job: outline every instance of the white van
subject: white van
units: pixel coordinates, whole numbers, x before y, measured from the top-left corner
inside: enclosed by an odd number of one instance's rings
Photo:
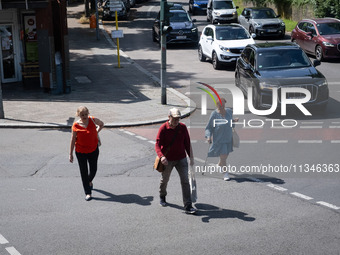
[[[207,10],[207,21],[213,23],[211,24],[218,23],[238,23],[238,15],[236,9],[240,7],[234,5],[233,0],[210,0],[208,1]]]

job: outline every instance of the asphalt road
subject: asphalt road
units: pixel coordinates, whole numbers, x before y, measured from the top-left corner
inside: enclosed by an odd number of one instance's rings
[[[11,129],[1,129],[0,187],[1,212],[0,225],[0,254],[32,254],[36,255],[55,254],[181,254],[185,253],[208,254],[337,254],[339,250],[339,210],[335,210],[321,204],[300,198],[286,191],[275,189],[277,178],[269,178],[261,183],[240,176],[224,183],[220,175],[204,175],[196,174],[198,189],[198,200],[195,206],[200,210],[196,216],[187,215],[183,212],[180,187],[178,175],[174,172],[168,187],[168,201],[170,205],[164,208],[158,205],[158,190],[159,174],[151,169],[154,153],[154,145],[151,140],[142,138],[127,130],[113,129],[103,129],[101,136],[103,143],[100,149],[99,168],[94,184],[93,201],[85,202],[77,163],[68,163],[68,150],[70,135],[69,130]]]

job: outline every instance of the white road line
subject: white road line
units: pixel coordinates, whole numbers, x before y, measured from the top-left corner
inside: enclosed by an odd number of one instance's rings
[[[22,255],[13,247],[7,247],[6,249],[9,254],[14,255]]]
[[[8,243],[8,242],[0,233],[0,244],[4,244]]]
[[[319,128],[324,128],[321,126],[300,126],[300,128],[311,129],[316,128],[314,129]]]
[[[316,143],[322,143],[322,140],[298,140],[298,143],[309,143],[307,144]]]
[[[320,201],[319,201],[315,203],[328,207],[332,209],[339,210],[340,208],[340,207],[334,205],[326,202]]]
[[[329,126],[329,128],[333,129],[338,128],[340,128],[340,126]]]
[[[141,136],[137,136],[135,137],[141,140],[147,140],[147,138]]]
[[[123,131],[124,133],[132,136],[135,136],[135,134],[131,132],[127,131]]]
[[[290,193],[290,194],[303,199],[308,200],[312,200],[313,198],[302,194],[297,192],[294,192]]]
[[[259,142],[256,140],[241,140],[240,143],[247,144],[255,144]]]
[[[149,140],[148,142],[155,145],[157,143],[154,141]]]
[[[340,140],[331,140],[331,143],[340,143]]]
[[[308,124],[306,125],[315,124],[319,124],[319,125],[324,123],[322,122],[306,122],[302,121],[301,124]]]
[[[282,187],[277,186],[273,184],[268,184],[267,186],[274,189],[281,191],[287,191],[287,189]]]
[[[266,143],[270,143],[274,144],[281,143],[279,144],[288,143],[288,140],[267,140]]]

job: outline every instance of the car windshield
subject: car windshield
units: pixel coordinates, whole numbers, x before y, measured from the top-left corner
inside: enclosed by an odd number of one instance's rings
[[[243,28],[239,27],[231,27],[229,28],[217,29],[216,32],[216,39],[219,40],[236,40],[249,39],[250,37],[248,33]]]
[[[213,1],[213,5],[214,9],[234,9],[234,6],[232,1]]]
[[[172,12],[173,16],[171,17],[170,18],[170,22],[186,22],[191,21],[191,20],[187,13],[185,12]]]
[[[340,23],[320,23],[322,24],[317,24],[317,25],[320,35],[327,35],[336,34],[340,34]]]
[[[268,51],[262,52],[258,54],[257,59],[257,66],[258,70],[270,69],[285,68],[295,68],[308,67],[311,65],[309,60],[307,56],[302,50],[296,49],[297,50],[293,49],[288,50],[286,49],[281,49],[283,50]]]
[[[272,10],[254,10],[252,13],[252,18],[255,19],[269,19],[276,18],[276,15],[274,11]]]

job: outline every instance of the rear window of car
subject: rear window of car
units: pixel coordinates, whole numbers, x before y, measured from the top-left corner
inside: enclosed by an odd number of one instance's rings
[[[236,40],[249,39],[250,37],[248,33],[246,32],[244,28],[240,27],[228,27],[230,28],[216,29],[216,39],[219,40]]]
[[[311,64],[306,54],[302,50],[296,49],[288,50],[286,49],[269,51],[259,52],[257,58],[256,63],[259,70],[271,69],[286,68],[294,68],[309,67]]]
[[[319,32],[320,35],[325,35],[340,34],[340,23],[320,23],[322,24],[317,24],[317,25]]]
[[[182,22],[191,21],[187,13],[185,12],[172,12],[173,16],[171,18],[170,16],[170,21],[173,22]]]

